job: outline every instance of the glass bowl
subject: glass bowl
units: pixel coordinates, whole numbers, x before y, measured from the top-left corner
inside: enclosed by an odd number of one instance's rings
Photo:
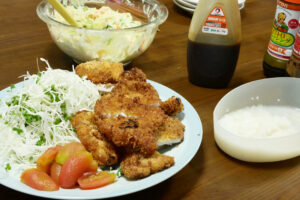
[[[237,159],[250,162],[271,162],[284,160],[299,156],[300,156],[300,130],[295,134],[288,135],[280,137],[269,137],[257,138],[240,136],[226,130],[221,126],[219,121],[222,116],[229,112],[249,106],[257,105],[280,106],[288,106],[298,108],[300,109],[300,79],[294,78],[280,77],[282,78],[270,78],[251,82],[238,87],[231,91],[222,98],[215,107],[213,115],[214,129],[214,135],[217,145],[227,154]]]
[[[155,0],[85,0],[77,1],[82,5],[86,5],[94,7],[108,6],[114,10],[118,10],[120,12],[130,12],[133,17],[143,22],[142,25],[133,28],[101,30],[76,27],[58,22],[53,18],[54,12],[53,7],[44,0],[37,6],[37,14],[47,25],[52,38],[57,45],[63,52],[72,57],[75,62],[79,63],[94,60],[105,60],[113,62],[122,62],[125,64],[130,63],[132,60],[140,55],[149,47],[153,40],[160,24],[161,24],[167,19],[168,11],[164,5]],[[69,5],[71,1],[59,0],[66,5]]]

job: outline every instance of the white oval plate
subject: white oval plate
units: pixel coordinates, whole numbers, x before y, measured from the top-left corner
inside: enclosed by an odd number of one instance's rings
[[[185,7],[195,9],[197,5],[193,4],[183,0],[173,0],[177,2],[175,3],[178,3]]]
[[[195,9],[188,7],[182,5],[175,0],[173,0],[174,4],[180,8],[192,14],[193,14]]]
[[[175,165],[167,169],[152,175],[143,179],[131,181],[123,177],[119,178],[115,183],[98,189],[90,190],[82,190],[78,188],[74,189],[61,189],[52,192],[40,191],[33,189],[22,183],[19,180],[9,176],[0,176],[0,184],[15,190],[32,195],[37,196],[58,199],[100,199],[119,196],[132,193],[151,187],[171,177],[187,165],[197,152],[201,144],[203,132],[201,121],[196,111],[193,107],[184,97],[167,87],[153,81],[148,81],[158,92],[161,99],[165,100],[172,96],[180,97],[184,106],[184,111],[178,115],[184,125],[185,125],[185,137],[183,142],[178,145],[174,145],[173,148],[168,147],[168,148],[162,150],[167,150],[164,154],[172,156],[175,158]],[[0,98],[2,98],[6,95],[8,88],[0,91]],[[24,82],[16,84],[16,87],[20,87]]]
[[[199,0],[173,0],[174,3],[179,7],[188,12],[193,14],[193,13],[196,8],[198,1]],[[238,0],[239,9],[242,10],[245,6],[245,1],[247,0]]]
[[[197,5],[197,3],[200,1],[198,0],[184,0],[184,1]],[[242,4],[245,3],[246,0],[238,0],[238,4]]]

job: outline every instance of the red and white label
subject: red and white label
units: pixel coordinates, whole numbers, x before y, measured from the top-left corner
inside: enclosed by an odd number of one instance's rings
[[[298,55],[299,57],[300,55],[300,33],[298,32],[296,36],[296,37],[293,50],[294,54]]]
[[[228,34],[228,30],[226,17],[224,12],[222,8],[220,7],[216,7],[211,10],[211,11],[203,25],[202,30],[202,32],[207,33],[223,35],[227,35]]]

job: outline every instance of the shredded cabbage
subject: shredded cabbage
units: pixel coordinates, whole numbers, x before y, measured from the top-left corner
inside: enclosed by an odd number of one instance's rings
[[[23,171],[28,168],[35,167],[37,158],[49,147],[74,141],[79,141],[70,121],[71,117],[77,112],[81,110],[93,110],[96,100],[100,98],[97,86],[88,80],[79,77],[73,72],[57,69],[52,69],[47,62],[43,60],[48,64],[48,68],[44,71],[37,74],[31,75],[28,72],[24,77],[23,85],[19,88],[12,85],[10,89],[0,103],[0,167],[5,170],[12,176],[18,178]]]

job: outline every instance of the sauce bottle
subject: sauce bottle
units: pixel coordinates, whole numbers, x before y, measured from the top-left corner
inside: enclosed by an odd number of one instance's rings
[[[199,0],[198,4],[192,19],[188,35],[187,58],[187,62],[189,81],[196,85],[211,88],[226,88],[232,77],[236,66],[239,53],[241,38],[241,26],[240,13],[237,0]]]
[[[287,74],[290,76],[295,77],[300,77],[300,28],[298,28],[298,33],[297,31],[295,42],[294,44],[292,56],[290,58],[286,67]]]
[[[277,0],[277,7],[274,21],[270,40],[268,46],[268,48],[264,56],[263,65],[264,72],[265,76],[270,77],[282,76],[286,76],[286,66],[290,57],[292,53],[293,46],[295,41],[295,36],[297,32],[299,22],[298,20],[300,16],[300,0]]]

